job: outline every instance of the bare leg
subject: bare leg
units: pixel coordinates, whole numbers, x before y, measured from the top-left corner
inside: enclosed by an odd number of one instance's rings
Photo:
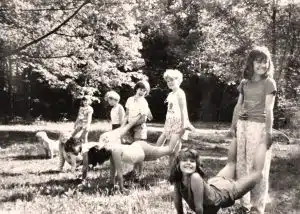
[[[62,171],[65,161],[63,147],[63,143],[61,142],[59,142],[59,166],[58,170],[61,171]]]
[[[180,143],[181,141],[181,136],[183,135],[179,134],[172,134],[169,141],[169,146],[172,152],[175,152],[176,149],[179,142]]]
[[[148,143],[145,141],[138,141],[134,143],[136,144],[137,142],[141,147],[143,150],[145,154],[145,159],[146,161],[155,160],[161,157],[168,155],[170,155],[172,151],[169,146],[162,146],[152,145]]]
[[[88,141],[88,130],[86,129],[84,129],[81,135],[83,138],[84,142],[82,143],[87,143]]]
[[[120,136],[120,138],[126,134],[137,122],[140,119],[138,118],[134,120],[127,124],[123,126],[118,128],[111,131],[110,132],[110,133],[114,133],[119,136]]]
[[[234,137],[229,147],[228,154],[228,158],[227,163],[224,168],[220,170],[220,172],[216,175],[222,177],[231,178],[231,179],[235,178],[236,159],[237,151],[237,139]]]
[[[170,167],[170,170],[173,165],[175,159],[178,155],[179,151],[181,150],[182,144],[180,138],[174,148],[173,150],[172,147],[170,147],[171,153],[169,157],[169,169]]]
[[[252,189],[253,189],[257,182],[261,179],[263,173],[255,171],[253,172],[252,172],[248,175],[244,177],[243,177],[237,181],[236,181],[235,185],[237,192],[235,196],[235,199],[239,199],[240,198]]]
[[[156,143],[157,146],[161,146],[165,143],[166,139],[165,133],[163,132],[162,132],[158,139]]]
[[[76,128],[75,128],[71,135],[72,139],[73,138],[82,130],[82,127],[78,127]]]
[[[112,156],[113,160],[117,175],[117,180],[119,184],[120,188],[120,189],[122,192],[124,188],[123,183],[123,179],[122,164],[121,155],[121,151],[115,150],[116,151],[112,151]]]

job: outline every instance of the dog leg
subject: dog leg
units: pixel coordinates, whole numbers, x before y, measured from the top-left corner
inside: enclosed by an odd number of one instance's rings
[[[65,161],[63,147],[63,145],[60,141],[59,146],[59,166],[58,170],[61,171],[62,171]]]
[[[88,152],[84,152],[82,155],[83,160],[82,173],[82,178],[83,180],[86,179],[89,166],[88,163]]]
[[[121,155],[121,151],[112,151],[112,156],[117,176],[117,180],[119,184],[120,189],[121,193],[124,189],[123,181],[122,164]]]
[[[114,161],[112,157],[110,159],[110,182],[113,188],[115,186],[116,180],[116,170]]]

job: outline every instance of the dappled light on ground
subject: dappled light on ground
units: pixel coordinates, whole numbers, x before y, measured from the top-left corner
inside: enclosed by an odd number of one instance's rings
[[[171,187],[167,181],[169,171],[167,167],[168,158],[164,157],[158,161],[145,162],[142,178],[138,181],[125,178],[125,188],[129,189],[124,195],[109,186],[109,164],[107,161],[103,166],[99,166],[88,172],[88,185],[83,188],[78,188],[81,182],[78,178],[80,168],[73,174],[67,164],[62,172],[57,171],[58,157],[51,159],[45,159],[43,152],[36,142],[28,141],[19,142],[14,141],[1,150],[0,167],[0,210],[25,213],[88,213],[149,213],[168,214],[174,213],[175,208],[172,202]],[[298,164],[300,160],[300,156],[297,152],[295,145],[284,145],[274,144],[274,156],[270,173],[270,190],[271,204],[268,204],[266,214],[296,213],[300,210],[299,197],[300,188],[298,183],[300,171]],[[189,141],[184,143],[184,147],[192,147],[200,151],[202,163],[208,176],[212,176],[225,165],[227,153],[227,144],[222,144],[200,143],[196,141]],[[233,214],[238,212],[239,204],[230,208],[221,210],[220,214]],[[125,165],[125,172],[131,171],[132,166]],[[185,206],[188,214],[189,209]]]

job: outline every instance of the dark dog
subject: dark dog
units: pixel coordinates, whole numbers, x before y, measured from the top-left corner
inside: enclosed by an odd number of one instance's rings
[[[98,164],[100,165],[104,163],[106,161],[110,159],[111,155],[111,151],[108,150],[104,148],[99,149],[98,146],[94,146],[88,150],[88,165],[92,165],[94,167]],[[72,137],[68,139],[64,145],[64,149],[67,153],[71,153],[77,156],[78,155],[81,153],[82,149],[82,140],[73,138]]]
[[[109,160],[111,156],[111,152],[104,148],[99,149],[96,145],[95,147],[90,148],[88,152],[88,164],[93,166],[94,168],[97,164],[101,165],[106,161],[108,161]]]

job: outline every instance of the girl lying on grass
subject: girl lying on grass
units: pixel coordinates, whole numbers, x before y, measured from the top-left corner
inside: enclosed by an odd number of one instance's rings
[[[204,173],[200,165],[199,153],[195,150],[186,148],[180,151],[171,170],[169,181],[174,185],[174,200],[176,209],[178,214],[183,213],[182,198],[186,201],[190,208],[198,214],[216,214],[220,208],[232,206],[236,200],[240,198],[252,189],[261,178],[264,164],[263,164],[267,148],[267,143],[260,143],[256,150],[255,158],[254,159],[252,172],[246,176],[234,181],[236,160],[236,141],[233,141],[229,150],[227,165],[215,176],[206,181]]]

